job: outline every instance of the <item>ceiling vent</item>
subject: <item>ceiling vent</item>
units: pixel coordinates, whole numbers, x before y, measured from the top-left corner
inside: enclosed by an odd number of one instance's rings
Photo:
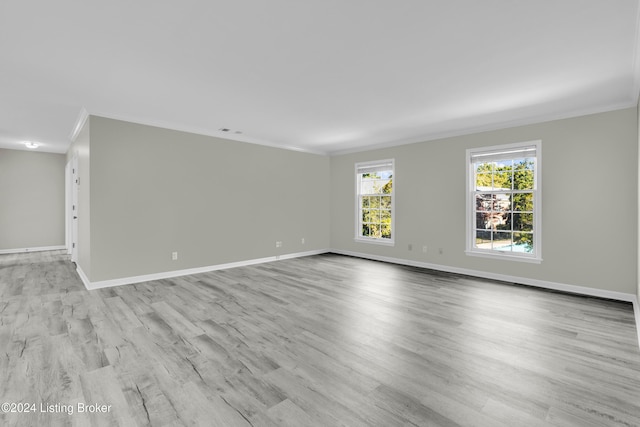
[[[229,132],[232,130],[228,128],[219,128],[219,131],[224,132]],[[242,131],[236,130],[232,132],[235,134],[242,134]]]

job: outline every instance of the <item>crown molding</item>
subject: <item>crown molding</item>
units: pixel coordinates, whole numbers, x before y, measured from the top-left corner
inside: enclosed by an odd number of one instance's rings
[[[635,105],[637,105],[639,100],[640,94],[640,6],[639,4],[636,13],[635,37],[634,38],[632,70],[633,74],[633,80],[632,95]]]
[[[637,107],[640,94],[640,40],[636,40],[636,54],[634,58],[634,78],[633,99],[630,101],[574,111],[570,113],[551,114],[543,115],[448,131],[429,133],[414,137],[368,145],[341,150],[318,150],[286,145],[244,135],[230,134],[221,131],[217,131],[191,126],[178,125],[159,120],[152,120],[100,112],[89,112],[85,108],[81,109],[72,132],[69,137],[70,141],[74,142],[85,123],[89,115],[171,130],[213,137],[227,140],[241,142],[310,154],[325,156],[337,156],[389,148],[484,132],[502,130],[520,126],[531,125],[553,121],[573,118],[629,108]]]
[[[257,138],[250,137],[243,134],[232,134],[221,131],[215,131],[194,126],[188,126],[175,124],[160,120],[153,120],[146,118],[141,118],[93,111],[88,113],[90,115],[109,119],[123,121],[146,126],[150,126],[164,129],[206,136],[233,141],[241,142],[264,146],[291,151],[324,156],[328,156],[328,152],[319,150],[310,149],[282,144]]]
[[[476,133],[503,130],[516,127],[528,125],[532,125],[559,120],[568,119],[636,107],[638,99],[637,98],[633,101],[630,101],[574,111],[569,113],[551,114],[513,120],[455,130],[423,134],[422,136],[364,146],[351,149],[339,150],[332,150],[328,151],[328,155],[333,156],[337,156],[389,148],[419,143],[460,136],[470,135]]]
[[[69,139],[72,144],[76,139],[84,126],[89,115],[88,111],[83,107],[82,107],[75,122],[75,124],[69,136]]]

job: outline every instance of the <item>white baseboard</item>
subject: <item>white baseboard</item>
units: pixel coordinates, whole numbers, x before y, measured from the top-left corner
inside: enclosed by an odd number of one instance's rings
[[[635,303],[637,299],[635,294],[604,290],[593,288],[534,279],[475,270],[422,262],[356,252],[331,249],[332,253],[398,264],[424,268],[447,272],[460,274],[520,284],[565,292]],[[636,319],[638,319],[638,313],[636,310]]]
[[[67,248],[63,245],[58,246],[38,247],[9,249],[0,250],[0,254],[13,254],[18,253],[39,252],[43,251],[62,250]]]
[[[91,282],[78,264],[77,271],[86,288],[90,290],[170,278],[238,267],[322,254],[327,252],[367,259],[429,269],[521,284],[578,294],[628,302],[632,302],[636,323],[636,328],[638,336],[638,342],[640,346],[640,304],[636,295],[618,292],[528,278],[506,275],[469,269],[395,258],[334,249],[325,249],[274,256],[202,267],[164,272],[95,282]],[[64,247],[54,247],[49,249],[40,249],[43,250],[64,249]],[[34,252],[34,247],[29,250]]]
[[[82,269],[79,264],[76,264],[76,270],[83,283],[84,284],[86,289],[90,290],[91,288],[91,283],[88,278],[87,276]]]
[[[526,285],[548,289],[633,303],[637,321],[640,322],[640,308],[635,294],[625,293],[575,285],[566,284],[522,277],[429,263],[357,252],[334,249],[326,249],[280,255],[208,266],[114,279],[91,282],[78,264],[77,268],[78,272],[85,285],[89,290],[170,278],[232,268],[252,265],[328,253],[332,253],[385,262],[466,275]],[[64,249],[64,247],[54,247],[50,249],[41,249],[41,250]]]
[[[78,265],[77,269],[79,274],[85,286],[89,290],[118,286],[176,277],[238,267],[265,263],[308,256],[322,254],[330,251],[329,250],[317,250],[273,256],[255,259],[201,267],[136,276],[101,281],[91,282]]]

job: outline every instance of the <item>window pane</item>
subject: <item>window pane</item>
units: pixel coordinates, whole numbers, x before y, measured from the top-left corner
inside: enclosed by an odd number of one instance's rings
[[[375,193],[374,188],[374,182],[370,180],[362,180],[360,184],[360,193],[363,194],[371,194]]]
[[[484,219],[485,225],[484,223],[485,228],[490,228],[495,230],[507,224],[508,214],[501,213],[495,212],[491,212],[486,215]],[[510,230],[510,225],[509,228]]]
[[[380,192],[384,194],[391,194],[392,190],[392,181],[390,178],[389,180],[383,181],[380,182],[381,186],[381,190]]]
[[[476,230],[476,248],[483,249],[491,249],[491,231],[485,230]]]
[[[362,227],[362,236],[364,236],[368,237],[370,234],[370,229],[369,225],[363,224]]]
[[[480,249],[491,249],[491,231],[483,230],[476,230],[476,235],[475,246]]]
[[[534,172],[530,170],[519,170],[514,173],[514,189],[518,190],[522,190],[533,189],[534,183]]]
[[[369,199],[369,207],[372,208],[379,208],[380,206],[380,196],[370,196]]]
[[[476,174],[476,186],[475,190],[490,190],[492,187],[492,174],[488,173],[479,173],[481,174]]]
[[[383,222],[387,222],[388,220],[389,224],[391,219],[391,214],[390,210],[381,210],[380,213],[380,220]]]
[[[391,228],[390,224],[383,224],[381,230],[381,237],[384,238],[391,238]]]
[[[381,202],[381,207],[386,209],[390,209],[391,207],[391,196],[382,196],[380,200]]]
[[[533,211],[533,193],[520,193],[513,195],[513,211]]]
[[[493,178],[493,188],[496,190],[511,190],[511,171],[502,171],[494,173]]]
[[[363,209],[362,212],[362,222],[372,222],[370,221],[371,215],[371,213],[369,209]]]
[[[493,249],[496,250],[510,251],[512,243],[511,236],[512,238],[512,233],[508,232],[493,232]]]
[[[476,219],[475,228],[480,229],[486,229],[490,228],[490,224],[488,220],[490,214],[485,212],[476,212]]]
[[[499,231],[502,230],[506,230],[511,231],[512,222],[511,213],[506,213],[502,214],[494,214],[494,216],[499,221],[495,223],[495,229]]]
[[[514,251],[528,253],[532,253],[534,248],[533,233],[515,233],[513,238],[514,242]]]
[[[369,197],[367,196],[362,196],[361,199],[362,200],[361,205],[364,208],[369,207]]]
[[[486,173],[491,174],[493,171],[493,163],[487,162],[489,163],[475,163],[474,165],[476,174]]]
[[[533,213],[514,213],[513,216],[514,231],[533,231]]]
[[[367,230],[367,234],[364,236],[371,237],[375,236],[375,226],[371,224],[366,224],[365,226]]]
[[[494,197],[493,210],[502,212],[511,210],[511,202],[509,194],[495,194]]]
[[[510,171],[512,168],[513,164],[513,160],[511,159],[507,159],[503,160],[495,161],[494,166],[494,171]]]
[[[494,195],[490,194],[477,194],[476,197],[476,210],[479,211],[490,211],[492,210],[493,202]]]
[[[533,171],[535,168],[535,158],[518,158],[513,161],[514,166],[514,170],[529,170]]]

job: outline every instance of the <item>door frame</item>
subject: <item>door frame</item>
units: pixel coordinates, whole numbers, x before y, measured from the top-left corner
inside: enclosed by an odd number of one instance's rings
[[[71,257],[71,261],[77,263],[78,257],[78,185],[79,187],[78,162],[77,155],[74,155],[65,168],[66,186],[65,184],[66,214],[66,239],[65,237],[67,252]]]
[[[72,234],[70,221],[71,213],[71,205],[72,207],[71,198],[71,186],[70,184],[72,179],[71,174],[72,162],[70,161],[65,164],[65,233],[65,247],[68,255],[71,255],[72,244],[71,243],[72,239],[71,232]]]

